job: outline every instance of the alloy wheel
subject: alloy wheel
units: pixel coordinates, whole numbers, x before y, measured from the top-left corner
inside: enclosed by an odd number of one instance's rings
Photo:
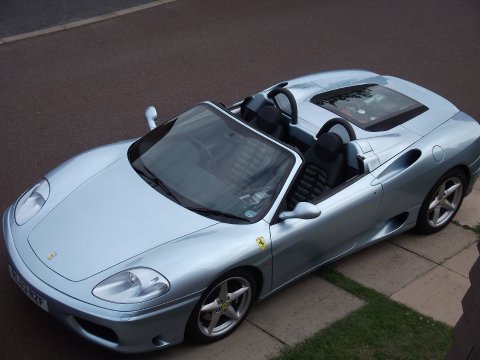
[[[210,337],[214,337],[222,335],[234,328],[242,319],[246,314],[249,308],[250,303],[252,299],[252,290],[251,285],[248,280],[242,277],[231,277],[220,282],[205,298],[200,308],[198,316],[198,326],[201,333],[206,336]]]
[[[463,185],[461,180],[456,177],[451,177],[442,183],[438,188],[430,202],[427,214],[429,225],[435,228],[443,225],[449,221],[455,213],[459,205],[460,205],[463,194]]]

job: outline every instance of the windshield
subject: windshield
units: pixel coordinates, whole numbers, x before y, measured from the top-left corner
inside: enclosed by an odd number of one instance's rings
[[[270,208],[295,162],[294,155],[279,145],[260,135],[222,111],[208,104],[201,104],[160,126],[149,133],[133,145],[129,154],[130,161],[134,169],[153,187],[166,196],[197,213],[229,222],[253,222],[262,217]]]

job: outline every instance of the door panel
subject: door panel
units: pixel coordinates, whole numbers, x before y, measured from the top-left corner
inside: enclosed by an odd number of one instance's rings
[[[270,227],[273,256],[273,285],[274,289],[294,278],[351,248],[355,243],[355,236],[371,228],[382,197],[382,190],[381,185],[371,185],[373,178],[369,173],[316,205],[322,210],[320,216],[309,220],[295,219],[290,219],[282,221]]]

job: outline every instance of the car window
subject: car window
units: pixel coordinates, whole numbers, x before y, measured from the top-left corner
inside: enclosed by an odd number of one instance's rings
[[[426,106],[411,98],[392,89],[376,84],[364,84],[330,91],[315,95],[310,101],[314,104],[324,108],[346,119],[362,129],[369,131],[383,131],[388,130],[405,122],[423,113],[429,109]]]
[[[206,104],[202,104],[177,117],[149,133],[136,144],[130,153],[130,160],[134,168],[145,174],[145,169],[169,188],[183,206],[191,208],[204,208],[227,214],[250,221],[258,220],[268,211],[283,185],[295,161],[294,155],[288,150],[261,135],[217,108]]]

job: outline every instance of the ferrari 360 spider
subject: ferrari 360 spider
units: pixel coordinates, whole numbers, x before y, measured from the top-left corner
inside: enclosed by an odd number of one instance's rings
[[[480,173],[480,124],[443,98],[410,82],[366,71],[350,70],[315,74],[283,82],[229,107],[206,101],[169,120],[159,121],[154,107],[144,112],[151,131],[141,138],[108,145],[82,153],[54,169],[24,194],[4,212],[3,227],[11,277],[29,298],[76,333],[96,343],[120,352],[142,352],[166,347],[182,342],[185,336],[200,342],[216,341],[232,333],[246,317],[252,305],[321,266],[407,230],[431,233],[441,230],[452,220]]]

